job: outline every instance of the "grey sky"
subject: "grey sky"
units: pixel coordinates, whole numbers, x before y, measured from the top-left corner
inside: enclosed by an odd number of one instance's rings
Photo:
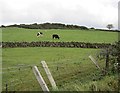
[[[20,24],[24,23],[29,24],[36,23],[55,22],[68,24],[72,24],[83,25],[88,27],[105,28],[106,28],[106,25],[109,24],[109,23],[114,25],[115,29],[117,29],[118,21],[118,1],[120,0],[0,0],[0,21],[1,19],[0,25],[2,24],[6,25],[13,24]]]

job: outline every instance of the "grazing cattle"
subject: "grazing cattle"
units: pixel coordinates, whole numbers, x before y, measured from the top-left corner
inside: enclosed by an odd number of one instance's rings
[[[41,33],[40,31],[40,35],[43,35],[42,31]]]
[[[42,36],[43,36],[43,33],[42,32],[38,32],[37,35],[37,37]]]
[[[60,38],[59,35],[55,34],[53,34],[52,37],[54,39],[59,39]]]

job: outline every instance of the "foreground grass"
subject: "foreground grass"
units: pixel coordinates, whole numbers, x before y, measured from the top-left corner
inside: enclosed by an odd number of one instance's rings
[[[67,41],[71,42],[69,41],[84,42],[100,43],[115,43],[113,42],[118,41],[118,32],[106,32],[102,31],[88,30],[67,30],[57,29],[45,30],[35,29],[31,29],[15,28],[3,28],[2,31],[2,41],[26,41],[30,42],[35,41],[54,41],[54,42],[58,41],[62,41],[67,42]],[[52,38],[52,34],[56,34],[60,35],[60,40],[53,40]],[[37,32],[41,32],[39,31],[43,32],[44,36],[42,37],[37,38],[36,36]]]
[[[41,91],[41,89],[35,77],[31,68],[32,66],[37,65],[50,90],[52,90],[52,88],[42,67],[40,62],[41,60],[45,60],[48,65],[53,76],[55,80],[58,87],[59,91],[92,91],[92,89],[96,89],[96,88],[90,88],[96,86],[98,91],[99,89],[104,90],[112,91],[116,90],[117,84],[116,85],[117,80],[115,76],[111,76],[103,78],[100,79],[99,74],[99,72],[91,61],[88,57],[90,54],[94,56],[95,58],[95,56],[99,50],[97,49],[91,49],[71,48],[6,48],[8,49],[3,49],[3,56],[2,54],[3,60],[3,76],[2,74],[3,79],[3,83],[2,87],[4,91],[5,89],[5,84],[8,84],[8,90],[17,91]],[[101,67],[105,66],[104,65],[104,61],[98,61]],[[114,81],[114,85],[108,86],[109,81],[113,81],[112,84]],[[18,67],[16,68],[9,68],[11,67]]]

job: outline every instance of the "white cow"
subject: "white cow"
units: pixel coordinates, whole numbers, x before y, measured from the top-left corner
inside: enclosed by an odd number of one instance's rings
[[[42,32],[38,32],[37,35],[37,37],[42,36],[43,36],[43,33]]]

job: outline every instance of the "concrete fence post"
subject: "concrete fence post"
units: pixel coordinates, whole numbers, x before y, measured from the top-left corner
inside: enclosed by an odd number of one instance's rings
[[[58,89],[52,75],[45,61],[41,61],[43,67],[45,71],[50,82],[52,86],[53,90],[58,90]]]
[[[99,70],[100,68],[95,59],[90,55],[89,57],[96,66]]]
[[[35,76],[39,83],[42,89],[45,93],[49,93],[49,90],[43,78],[42,77],[42,76],[39,71],[36,65],[35,67],[34,65],[33,69],[33,73],[34,71]]]

